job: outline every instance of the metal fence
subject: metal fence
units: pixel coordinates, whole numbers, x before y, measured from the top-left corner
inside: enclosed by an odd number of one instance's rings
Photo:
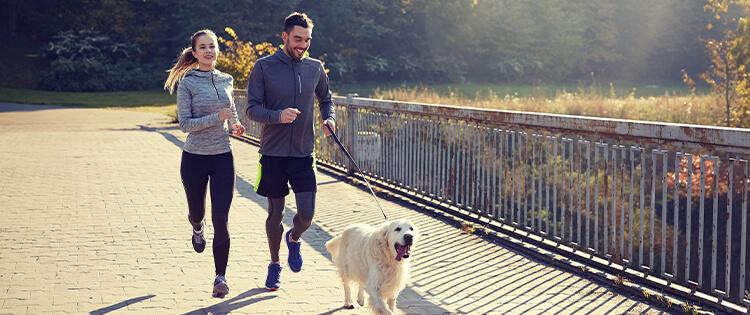
[[[689,294],[719,305],[730,305],[730,309],[747,311],[750,267],[747,263],[748,187],[748,156],[750,152],[750,130],[529,113],[386,101],[349,97],[335,97],[339,135],[368,177],[403,188],[412,193],[466,210],[494,221],[555,242],[627,270],[640,272],[644,279],[655,279],[665,287],[680,287]],[[347,159],[332,145],[317,145],[317,159],[348,169]],[[249,135],[259,137],[261,127],[244,119]],[[237,105],[246,104],[244,91],[236,91]],[[317,130],[318,141],[324,141],[321,130]]]

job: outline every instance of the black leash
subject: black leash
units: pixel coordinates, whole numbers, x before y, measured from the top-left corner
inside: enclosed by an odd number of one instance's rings
[[[385,220],[387,220],[386,214],[385,214],[383,209],[380,204],[370,184],[365,175],[361,170],[353,158],[340,141],[336,134],[328,124],[324,124],[329,131],[334,140],[352,163],[355,167],[358,172],[361,173],[362,177],[364,180],[372,195],[381,211],[383,215]]]

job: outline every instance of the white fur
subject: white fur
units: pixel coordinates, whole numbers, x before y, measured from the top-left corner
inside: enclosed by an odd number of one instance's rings
[[[364,224],[356,224],[348,226],[341,234],[326,242],[326,248],[331,253],[333,263],[337,268],[342,279],[344,290],[344,308],[353,308],[351,297],[351,284],[355,283],[358,287],[357,301],[360,305],[364,306],[364,290],[368,293],[370,300],[369,304],[375,314],[391,314],[395,309],[395,304],[397,296],[405,287],[409,272],[409,262],[411,258],[404,258],[399,261],[396,260],[396,254],[395,243],[405,244],[404,235],[408,234],[412,235],[411,255],[413,255],[417,237],[417,232],[415,226],[407,220],[395,220],[386,222],[377,227]]]

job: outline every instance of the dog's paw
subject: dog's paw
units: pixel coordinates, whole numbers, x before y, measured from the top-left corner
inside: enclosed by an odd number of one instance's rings
[[[344,305],[343,307],[344,309],[348,309],[350,310],[355,308],[354,305],[350,304],[348,305]]]
[[[357,299],[357,303],[361,306],[364,306],[365,304],[364,297],[359,298]]]

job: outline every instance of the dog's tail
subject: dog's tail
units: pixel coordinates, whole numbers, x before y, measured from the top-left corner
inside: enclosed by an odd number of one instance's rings
[[[333,238],[325,243],[325,246],[328,251],[332,256],[333,257],[337,256],[339,247],[341,241],[341,237],[340,235]]]

